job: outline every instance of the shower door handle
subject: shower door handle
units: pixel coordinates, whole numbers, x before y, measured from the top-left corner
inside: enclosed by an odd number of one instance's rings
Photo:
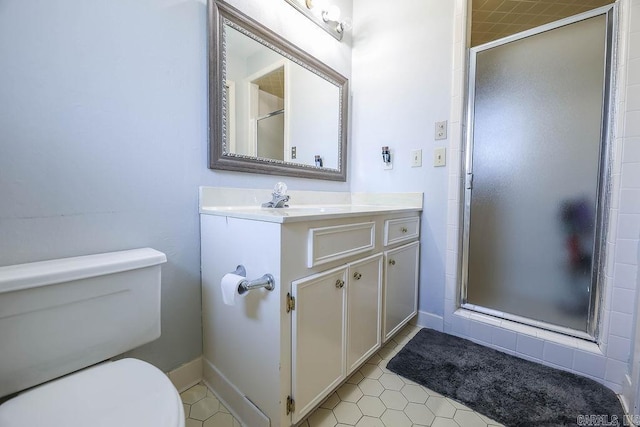
[[[473,185],[473,173],[467,173],[465,179],[465,189],[469,190],[472,189]]]

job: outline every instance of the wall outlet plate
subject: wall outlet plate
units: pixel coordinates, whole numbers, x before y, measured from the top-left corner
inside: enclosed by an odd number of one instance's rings
[[[446,120],[444,121],[436,122],[435,125],[435,140],[443,140],[447,138],[447,122]]]

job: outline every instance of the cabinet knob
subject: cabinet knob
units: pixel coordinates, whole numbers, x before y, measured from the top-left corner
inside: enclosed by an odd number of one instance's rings
[[[336,288],[343,288],[345,283],[343,280],[339,279],[338,279],[335,284]]]
[[[402,233],[406,233],[408,232],[408,228],[406,227],[402,227],[401,230]]]
[[[361,279],[362,275],[361,273],[355,272],[353,275],[354,279],[358,280]]]
[[[396,263],[397,262],[393,259],[390,259],[389,262],[390,265],[395,265]]]

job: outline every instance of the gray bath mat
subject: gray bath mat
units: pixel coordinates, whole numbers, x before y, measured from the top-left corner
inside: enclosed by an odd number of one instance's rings
[[[458,401],[484,415],[508,426],[538,426],[587,425],[583,421],[596,420],[590,416],[599,416],[600,425],[616,420],[623,426],[623,408],[614,392],[593,380],[525,360],[476,344],[470,341],[428,329],[422,329],[387,365],[388,369],[445,396]]]

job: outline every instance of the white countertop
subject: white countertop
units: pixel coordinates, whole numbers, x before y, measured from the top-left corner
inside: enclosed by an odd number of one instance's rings
[[[340,193],[305,191],[289,191],[291,197],[288,208],[261,208],[261,203],[271,200],[271,190],[260,190],[208,187],[200,187],[200,213],[205,214],[279,223],[332,219],[370,215],[377,215],[410,212],[418,212],[422,210],[422,193]]]

